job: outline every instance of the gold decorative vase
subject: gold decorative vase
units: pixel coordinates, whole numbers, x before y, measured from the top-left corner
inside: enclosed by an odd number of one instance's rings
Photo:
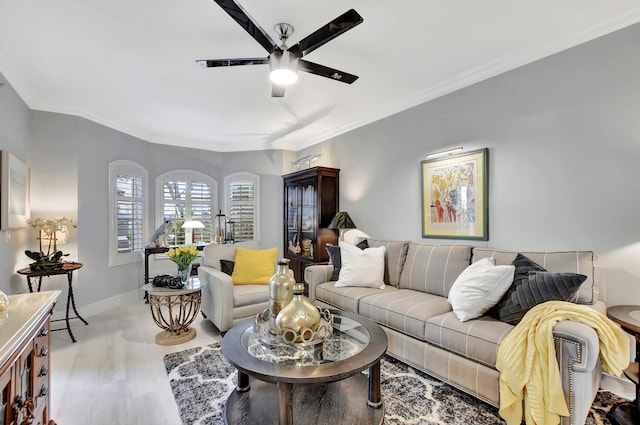
[[[270,301],[269,310],[269,315],[270,333],[279,335],[281,332],[277,327],[276,322],[276,318],[282,309],[292,300],[293,294],[293,287],[296,283],[294,277],[290,274],[288,265],[291,260],[283,258],[277,261],[277,267],[276,272],[271,278],[269,282],[269,297]]]
[[[0,291],[0,311],[2,311],[6,310],[10,302],[8,296],[2,291]]]
[[[307,342],[311,340],[321,321],[321,316],[318,308],[311,303],[304,295],[304,284],[296,284],[293,288],[293,298],[278,314],[275,321],[277,329],[282,333],[286,340],[289,334],[294,341],[286,341],[288,342]]]

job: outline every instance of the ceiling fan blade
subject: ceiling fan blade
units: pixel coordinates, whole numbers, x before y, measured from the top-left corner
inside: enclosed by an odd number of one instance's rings
[[[285,86],[274,84],[272,86],[272,90],[271,97],[284,97],[285,91]]]
[[[265,58],[247,58],[225,59],[218,59],[196,60],[196,63],[203,68],[216,67],[226,67],[235,66],[252,65],[256,65],[269,64],[269,57]]]
[[[235,0],[213,0],[260,44],[267,52],[271,53],[276,46],[275,42],[265,32]]]
[[[301,59],[298,64],[298,70],[308,72],[317,75],[332,79],[344,83],[351,84],[356,81],[359,77],[339,70],[321,65]]]
[[[363,22],[363,18],[353,9],[351,9],[308,36],[304,38],[298,43],[288,49],[299,57],[306,55],[325,44],[331,40]]]

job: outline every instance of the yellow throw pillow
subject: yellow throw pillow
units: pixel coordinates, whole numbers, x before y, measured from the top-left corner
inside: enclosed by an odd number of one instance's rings
[[[277,253],[277,248],[275,247],[269,249],[257,250],[238,247],[235,252],[235,263],[232,277],[234,284],[268,284],[275,271],[275,264]]]

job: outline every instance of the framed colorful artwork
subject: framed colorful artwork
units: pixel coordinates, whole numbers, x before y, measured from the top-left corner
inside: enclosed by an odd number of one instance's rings
[[[422,238],[431,238],[481,240],[488,240],[488,148],[424,160],[421,163],[422,206]]]

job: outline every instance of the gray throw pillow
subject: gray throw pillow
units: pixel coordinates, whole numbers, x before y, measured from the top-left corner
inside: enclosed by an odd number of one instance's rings
[[[518,255],[512,264],[516,267],[514,281],[503,297],[490,313],[501,321],[515,325],[520,321],[527,311],[537,305],[547,301],[575,301],[577,292],[581,284],[587,279],[585,275],[573,273],[555,273],[549,272],[522,254]]]
[[[329,281],[337,281],[341,267],[341,257],[340,248],[337,246],[331,245],[326,247],[331,262],[333,266],[333,271]]]
[[[220,259],[220,266],[221,266],[220,270],[224,273],[229,275],[230,277],[233,273],[235,264],[234,261]]]

